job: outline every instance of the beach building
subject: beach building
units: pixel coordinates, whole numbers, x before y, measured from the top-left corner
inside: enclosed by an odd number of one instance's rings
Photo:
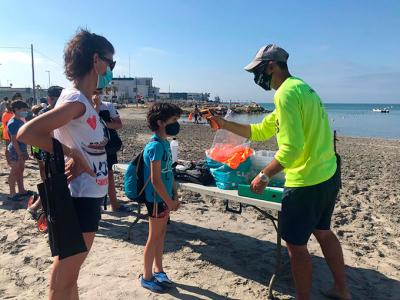
[[[18,88],[12,87],[0,87],[0,99],[2,99],[7,96],[10,101],[15,93],[20,93],[22,97],[25,100],[33,98],[33,89],[29,87]],[[36,95],[36,99],[45,98],[47,97],[47,89],[42,88],[39,86],[35,89]]]
[[[159,99],[159,88],[154,86],[152,82],[154,78],[148,77],[120,77],[118,78],[113,78],[109,88],[107,90],[107,94],[113,101],[122,102],[134,102],[138,99],[150,100]]]
[[[160,99],[170,100],[175,101],[194,101],[205,102],[209,101],[210,95],[210,93],[202,93],[182,92],[171,92],[167,93],[160,93]]]

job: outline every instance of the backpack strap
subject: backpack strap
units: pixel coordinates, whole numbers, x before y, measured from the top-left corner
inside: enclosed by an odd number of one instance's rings
[[[160,140],[158,137],[154,137],[149,141],[153,142],[154,141],[159,143],[162,145],[164,153],[163,151],[163,154],[162,161],[168,161],[167,152],[164,145]],[[158,217],[158,206],[157,208],[158,203],[156,201],[156,195],[157,195],[155,190],[153,186],[153,216],[155,212],[156,218]],[[146,186],[150,181],[150,175],[146,183]]]

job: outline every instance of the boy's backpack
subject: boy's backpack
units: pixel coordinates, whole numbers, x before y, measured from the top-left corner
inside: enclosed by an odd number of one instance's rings
[[[133,200],[139,203],[146,203],[145,192],[145,188],[149,183],[151,178],[144,179],[144,150],[142,150],[129,164],[124,177],[124,187],[125,195],[131,200]],[[153,138],[149,141],[154,141],[161,142],[157,138]],[[166,156],[166,151],[164,147],[163,161]]]
[[[178,180],[195,183],[203,185],[210,185],[214,183],[214,179],[206,165],[204,161],[200,161],[196,162],[186,162],[182,164],[177,164],[174,169],[174,177]]]
[[[146,187],[150,180],[150,176],[144,183],[144,150],[142,150],[128,166],[124,178],[124,187],[125,195],[131,200],[137,201],[139,203],[143,203],[146,201],[144,192]]]

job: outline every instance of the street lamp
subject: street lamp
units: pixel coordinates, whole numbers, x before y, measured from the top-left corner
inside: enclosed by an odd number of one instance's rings
[[[48,87],[50,87],[50,71],[48,70],[44,71],[48,73]]]

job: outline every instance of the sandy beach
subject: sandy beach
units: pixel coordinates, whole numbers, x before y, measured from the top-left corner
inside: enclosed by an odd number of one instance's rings
[[[102,220],[91,252],[83,266],[78,282],[81,299],[264,299],[268,292],[266,284],[274,270],[275,245],[276,235],[272,223],[251,208],[246,208],[241,215],[226,213],[222,202],[209,198],[205,199],[194,193],[181,193],[182,208],[172,214],[166,240],[164,262],[166,272],[178,285],[169,294],[157,295],[141,288],[137,279],[142,270],[143,250],[147,237],[147,220],[142,220],[129,230],[135,215],[111,213],[110,208],[102,213]],[[339,137],[338,150],[343,159],[342,173],[343,185],[331,224],[343,245],[349,285],[353,299],[399,299],[400,291],[400,140]],[[27,200],[17,203],[7,201],[8,190],[7,179],[9,170],[4,157],[4,145],[0,149],[0,299],[43,299],[47,297],[49,271],[52,261],[46,235],[39,233],[26,210]],[[125,145],[120,155],[120,161],[129,161],[141,150],[151,135],[145,121],[145,109],[121,109],[124,126],[120,133]],[[214,135],[206,125],[183,124],[178,138],[180,145],[180,159],[204,159],[204,150],[210,147]],[[316,241],[312,238],[309,245],[313,263],[313,299],[324,299],[319,290],[329,288],[333,280]],[[275,287],[275,296],[279,299],[293,299],[295,294],[289,267],[286,263]],[[25,183],[27,188],[35,190],[40,178],[35,160],[29,160],[25,172]],[[118,196],[121,201],[128,201],[123,192],[123,174],[116,174]],[[265,143],[253,143],[253,148],[277,150],[275,139]],[[288,261],[287,251],[284,247],[283,260]],[[133,203],[125,202],[134,208]]]

